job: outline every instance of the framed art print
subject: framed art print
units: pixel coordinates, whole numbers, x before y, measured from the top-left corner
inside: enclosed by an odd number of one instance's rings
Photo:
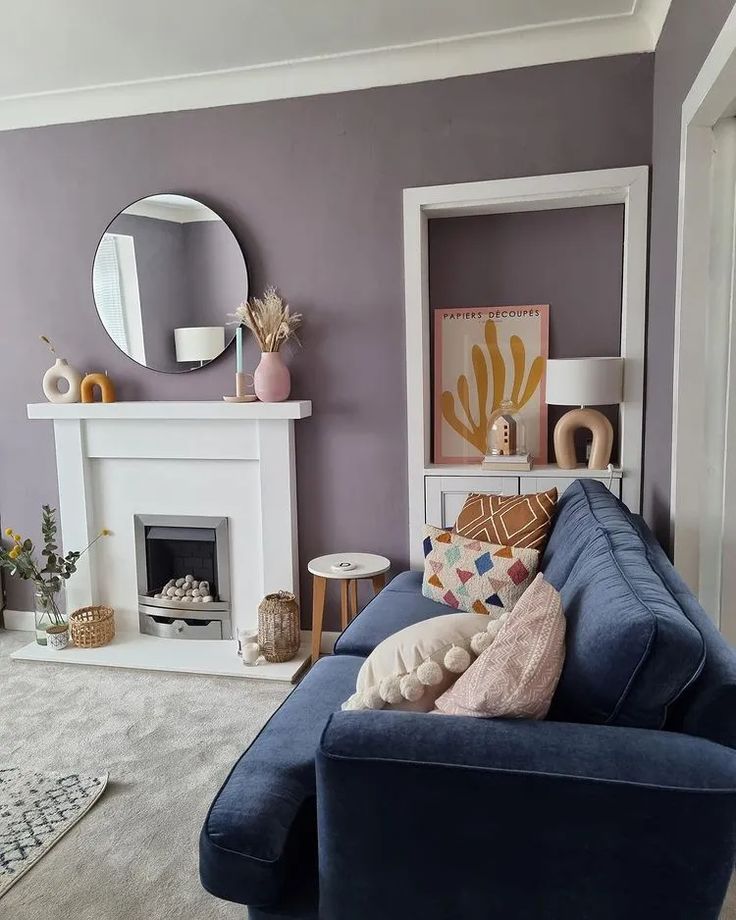
[[[545,374],[549,335],[549,305],[508,306],[438,309],[434,311],[434,408],[433,453],[434,462],[440,464],[479,463],[487,451],[490,415],[508,400],[524,424],[527,448],[536,463],[547,463],[547,408],[545,400]]]

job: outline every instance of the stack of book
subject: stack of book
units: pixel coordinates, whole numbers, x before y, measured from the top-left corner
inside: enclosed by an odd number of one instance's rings
[[[504,471],[528,471],[532,469],[533,465],[533,457],[527,452],[510,455],[486,455],[483,460],[481,466],[483,470]]]

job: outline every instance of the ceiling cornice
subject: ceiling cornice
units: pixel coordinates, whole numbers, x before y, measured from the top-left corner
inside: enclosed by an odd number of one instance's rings
[[[569,22],[474,35],[225,70],[0,98],[0,130],[5,130],[230,105],[411,83],[568,61],[653,51],[656,43],[654,32],[662,6],[668,7],[670,0],[638,0],[632,14]],[[645,17],[638,8],[648,8]]]

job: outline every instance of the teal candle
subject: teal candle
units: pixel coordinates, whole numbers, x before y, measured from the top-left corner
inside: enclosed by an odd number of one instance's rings
[[[242,326],[238,325],[236,332],[236,369],[237,373],[243,373],[242,341]]]

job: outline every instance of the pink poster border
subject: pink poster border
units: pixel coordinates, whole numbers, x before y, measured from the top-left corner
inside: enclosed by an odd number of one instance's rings
[[[481,461],[482,457],[444,457],[442,450],[442,418],[440,408],[440,383],[442,363],[442,353],[441,314],[479,312],[489,313],[505,310],[537,309],[541,311],[540,319],[542,324],[541,339],[542,354],[546,361],[549,356],[549,304],[529,304],[525,305],[510,305],[475,307],[438,308],[434,310],[434,362],[433,397],[433,426],[432,449],[433,463],[439,465],[478,465]],[[546,365],[541,384],[540,426],[539,431],[540,456],[533,459],[535,464],[546,464],[548,460],[547,438],[548,434],[548,411],[546,401]]]

